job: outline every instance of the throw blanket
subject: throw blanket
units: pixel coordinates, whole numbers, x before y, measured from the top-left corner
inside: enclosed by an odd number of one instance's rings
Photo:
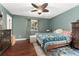
[[[43,39],[43,45],[45,45],[45,43],[54,41],[58,41],[67,40],[69,38],[66,36],[56,35],[58,36],[47,37]]]

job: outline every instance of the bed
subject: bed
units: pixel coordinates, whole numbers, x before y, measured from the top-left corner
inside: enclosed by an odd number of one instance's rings
[[[60,34],[54,33],[36,33],[36,37],[37,41],[43,49],[45,52],[46,52],[51,49],[54,48],[65,46],[70,44],[69,43],[71,42],[70,36]]]

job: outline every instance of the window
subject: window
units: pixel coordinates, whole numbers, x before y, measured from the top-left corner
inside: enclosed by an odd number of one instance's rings
[[[12,29],[12,17],[11,16],[7,14],[7,29]]]
[[[31,31],[38,31],[38,20],[31,20]]]

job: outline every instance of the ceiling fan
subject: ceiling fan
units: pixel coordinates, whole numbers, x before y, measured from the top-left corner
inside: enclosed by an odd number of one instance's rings
[[[41,5],[37,5],[33,3],[32,4],[32,5],[35,9],[30,12],[36,12],[37,11],[39,15],[43,13],[41,12],[49,12],[49,10],[45,9],[48,5],[48,3],[45,3]]]

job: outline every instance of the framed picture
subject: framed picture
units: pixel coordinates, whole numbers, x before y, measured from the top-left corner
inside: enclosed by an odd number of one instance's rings
[[[31,31],[38,31],[38,20],[31,20]]]

